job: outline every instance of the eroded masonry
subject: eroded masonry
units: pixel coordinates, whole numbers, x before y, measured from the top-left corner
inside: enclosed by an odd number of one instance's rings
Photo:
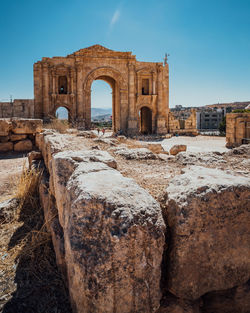
[[[108,49],[99,45],[95,45],[76,52],[65,57],[42,58],[42,60],[34,64],[34,114],[35,118],[39,118],[48,119],[55,116],[56,109],[62,106],[68,109],[70,120],[76,122],[89,129],[91,125],[91,86],[94,80],[103,80],[111,86],[112,90],[112,111],[113,129],[115,132],[122,131],[131,134],[141,131],[143,133],[168,133],[169,97],[169,69],[167,63],[139,62],[131,52],[119,52]]]

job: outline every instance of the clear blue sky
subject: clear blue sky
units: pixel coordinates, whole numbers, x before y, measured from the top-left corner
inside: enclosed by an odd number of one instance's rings
[[[250,0],[151,0],[118,1],[48,0],[14,0],[2,1],[0,5],[0,33],[1,37],[0,58],[0,101],[8,99],[11,94],[15,98],[33,98],[33,63],[45,56],[64,56],[80,49],[97,43],[118,51],[131,51],[136,55],[138,60],[147,61],[163,61],[165,52],[169,52],[170,80],[170,107],[180,104],[187,106],[192,105],[197,106],[211,103],[250,100]],[[95,83],[95,106],[99,106],[108,99],[109,88],[103,88],[103,84]]]

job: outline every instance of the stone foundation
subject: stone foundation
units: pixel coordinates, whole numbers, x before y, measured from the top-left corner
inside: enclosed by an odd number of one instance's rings
[[[42,130],[42,120],[34,119],[0,119],[0,152],[7,152],[14,151],[18,152],[25,151],[30,151],[34,149],[35,143],[35,135]]]

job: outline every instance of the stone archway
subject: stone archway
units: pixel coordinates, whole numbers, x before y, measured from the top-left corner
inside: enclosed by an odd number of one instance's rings
[[[72,110],[70,106],[63,104],[56,104],[54,108],[50,115],[52,118],[56,117],[56,113],[59,108],[63,108],[67,110],[68,114],[68,122],[72,122],[73,120],[72,114]]]
[[[152,111],[149,107],[145,106],[142,106],[140,110],[140,132],[143,134],[152,134]]]
[[[126,90],[126,84],[122,77],[120,72],[110,67],[102,67],[94,70],[87,75],[83,88],[84,92],[85,104],[85,124],[87,128],[90,128],[91,122],[91,86],[94,80],[102,80],[108,83],[112,90],[112,123],[113,131],[116,132],[120,130],[122,124],[124,124],[123,117],[121,117],[121,90],[124,89]]]

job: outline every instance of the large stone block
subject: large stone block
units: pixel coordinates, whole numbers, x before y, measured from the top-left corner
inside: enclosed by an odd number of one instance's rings
[[[16,134],[34,134],[39,132],[42,130],[43,124],[42,120],[38,119],[12,119],[12,132]]]
[[[67,151],[54,154],[52,158],[52,172],[56,203],[59,215],[59,220],[64,232],[65,248],[65,257],[68,275],[69,288],[74,310],[79,313],[94,312],[104,312],[131,313],[138,312],[151,313],[158,309],[161,296],[160,286],[162,253],[163,253],[165,227],[159,205],[145,190],[140,187],[131,179],[123,177],[120,173],[102,162],[107,157],[100,151],[83,151],[71,152]],[[96,153],[95,157],[88,157],[89,152]]]
[[[11,122],[7,119],[0,119],[0,136],[8,136],[11,128]]]
[[[17,142],[17,143],[14,144],[14,151],[31,151],[33,147],[31,140],[27,139],[26,140],[22,140]]]
[[[5,152],[14,150],[13,149],[13,143],[11,142],[7,142],[3,143],[0,143],[0,152]]]
[[[235,176],[216,169],[194,166],[187,169],[185,173],[174,178],[169,185],[166,191],[167,202],[164,214],[171,231],[171,239],[168,260],[168,290],[179,298],[194,300],[207,293],[216,290],[225,290],[245,283],[250,278],[250,230],[249,226],[250,214],[250,182],[248,178],[240,176]]]
[[[10,136],[10,140],[13,141],[18,141],[23,140],[27,138],[27,135],[23,134],[11,134]]]

